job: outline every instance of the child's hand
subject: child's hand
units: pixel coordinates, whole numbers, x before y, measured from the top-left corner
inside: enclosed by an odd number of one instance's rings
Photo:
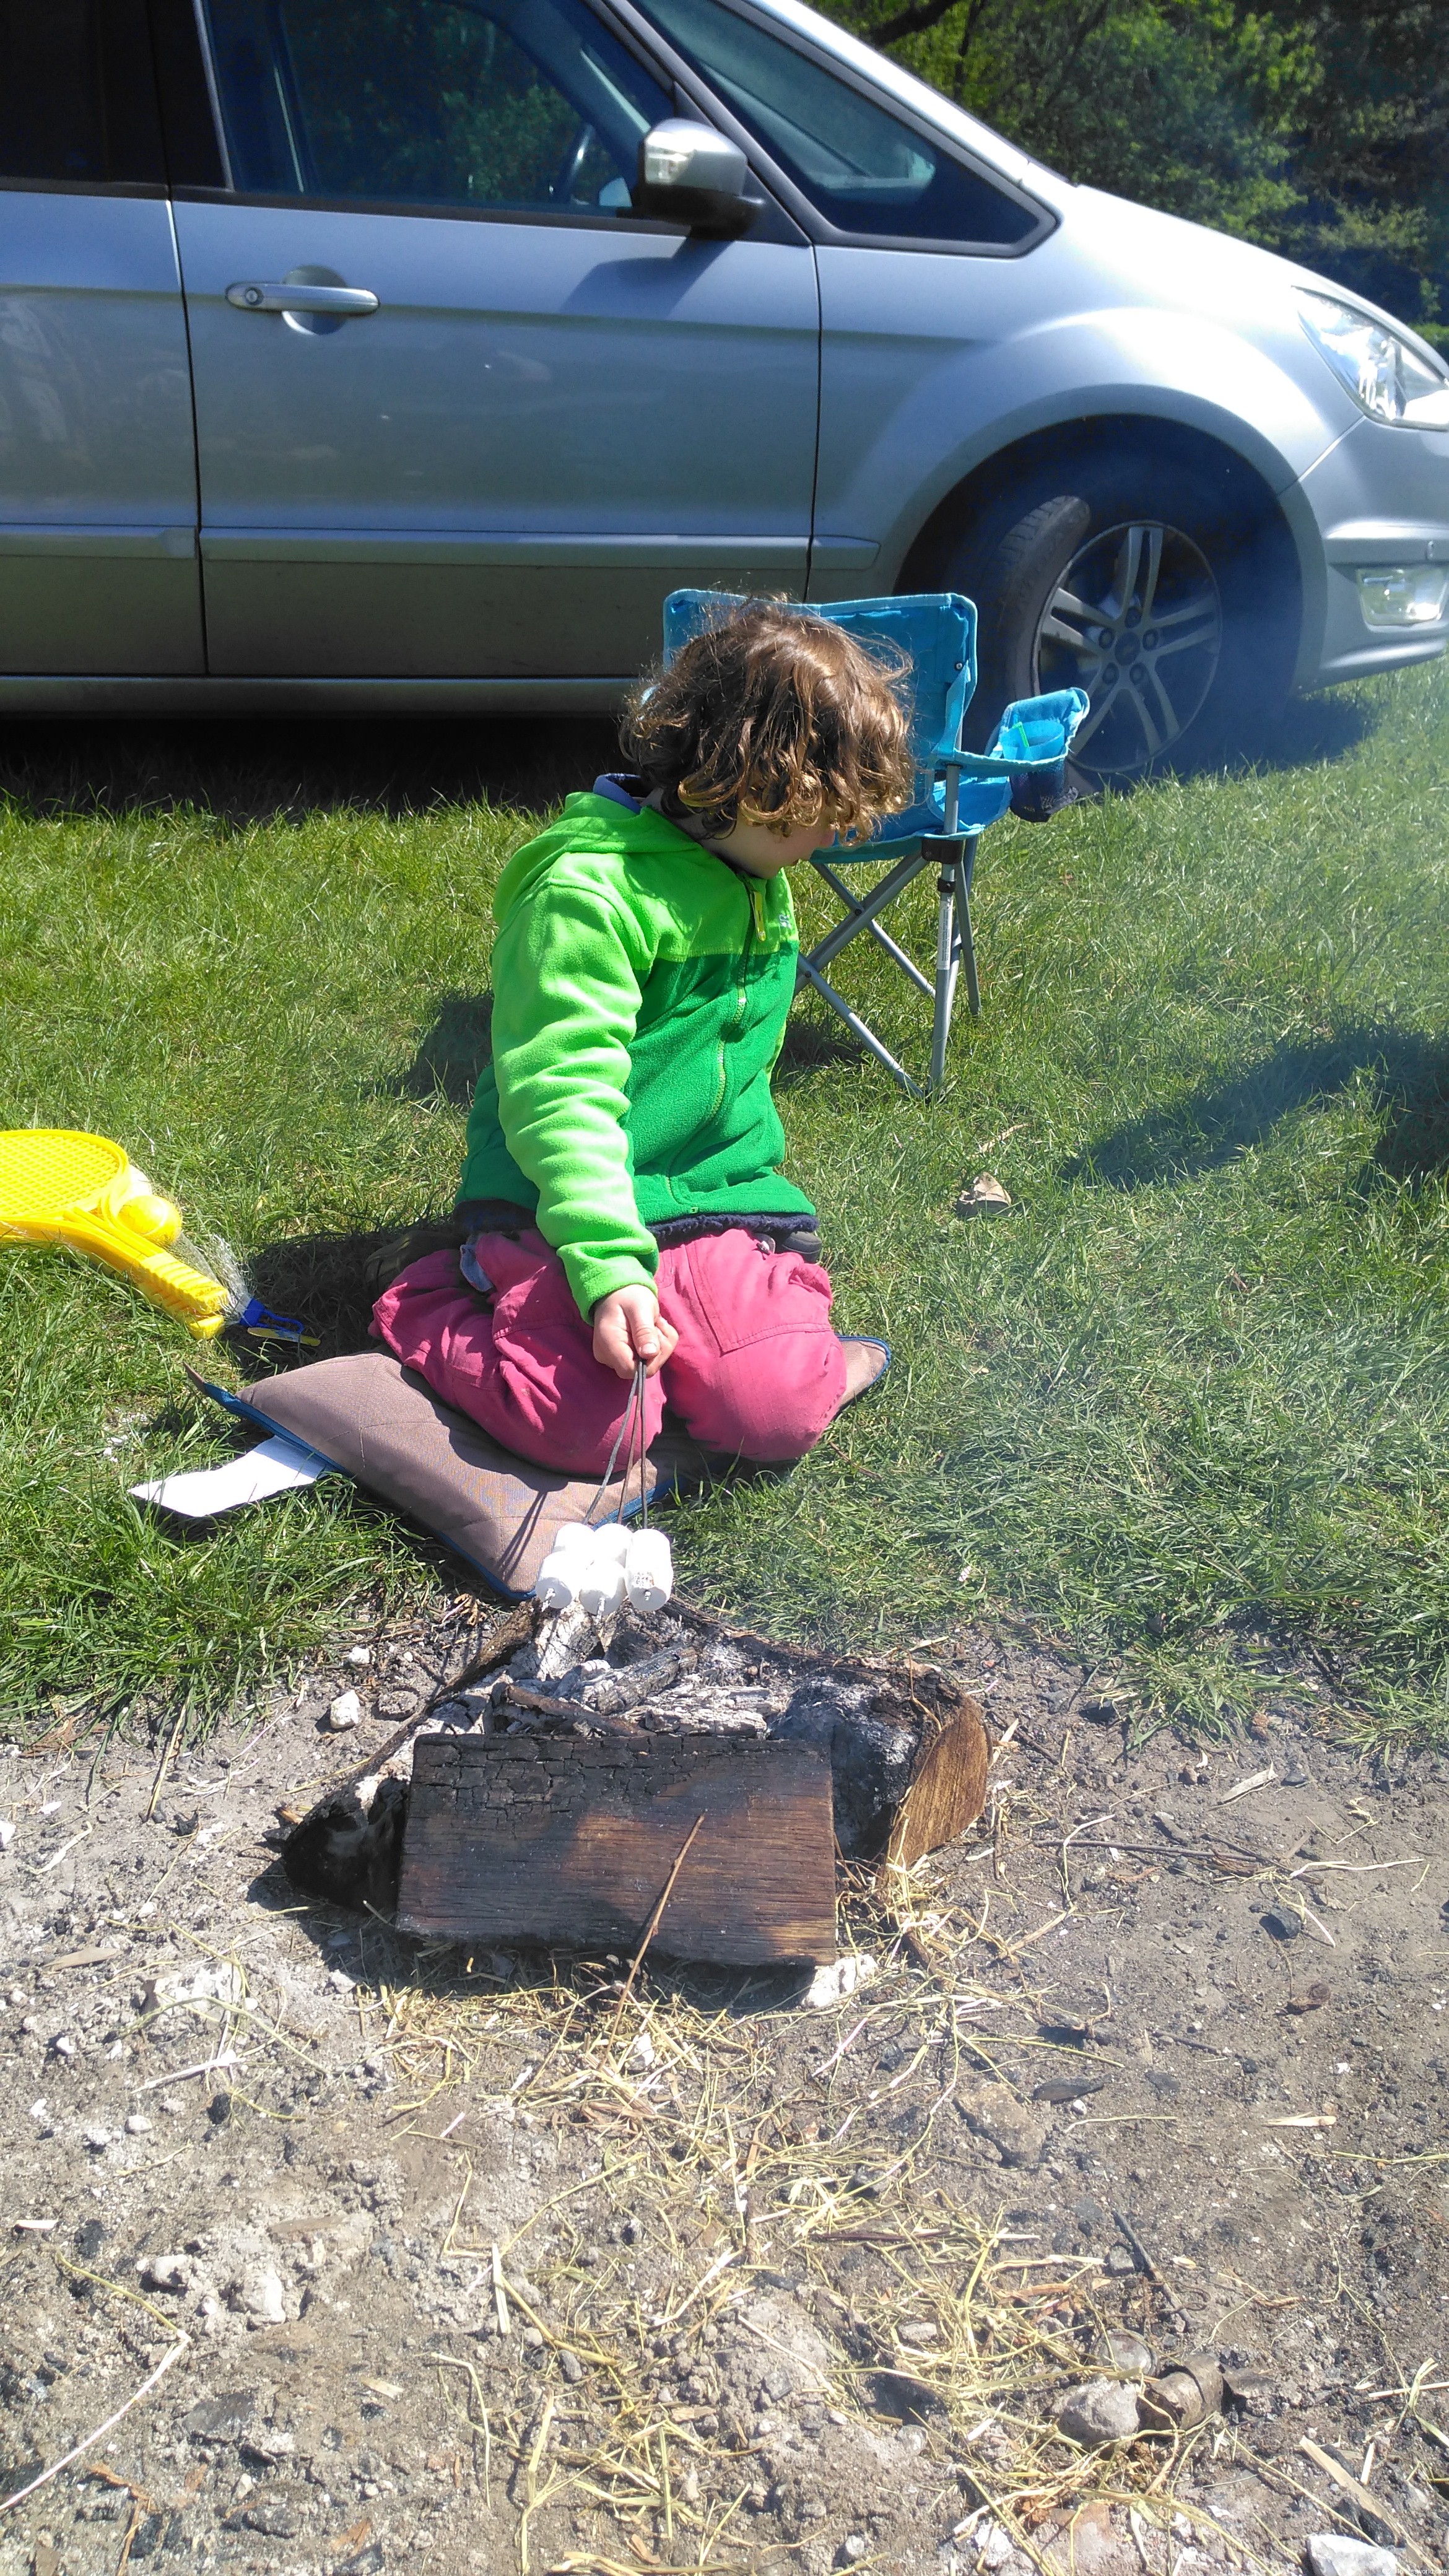
[[[660,1316],[653,1291],[637,1284],[612,1292],[599,1301],[593,1309],[593,1356],[623,1379],[631,1379],[638,1361],[645,1362],[646,1377],[654,1377],[674,1351],[679,1334]]]

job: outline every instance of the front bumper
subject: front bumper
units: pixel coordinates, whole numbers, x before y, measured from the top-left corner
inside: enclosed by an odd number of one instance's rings
[[[1449,645],[1449,613],[1432,623],[1389,629],[1368,626],[1358,574],[1449,563],[1449,433],[1408,430],[1364,419],[1339,440],[1283,499],[1297,538],[1304,579],[1304,618],[1294,686],[1306,690],[1438,658]]]

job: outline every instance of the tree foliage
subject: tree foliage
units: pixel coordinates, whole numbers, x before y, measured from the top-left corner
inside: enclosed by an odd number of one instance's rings
[[[1449,11],[1440,0],[1114,0],[823,0],[830,13],[1067,176],[1263,243],[1385,304],[1432,337],[1449,342]]]

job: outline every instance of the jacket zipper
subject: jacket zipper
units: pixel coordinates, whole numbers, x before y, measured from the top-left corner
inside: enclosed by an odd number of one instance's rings
[[[724,1102],[726,1087],[726,1049],[731,1038],[737,1036],[743,1027],[747,1004],[746,974],[756,937],[763,938],[765,930],[763,914],[765,891],[762,881],[751,879],[746,889],[749,911],[749,916],[741,958],[733,1021],[722,1030],[718,1048],[719,1057],[717,1091],[710,1116],[717,1115]]]

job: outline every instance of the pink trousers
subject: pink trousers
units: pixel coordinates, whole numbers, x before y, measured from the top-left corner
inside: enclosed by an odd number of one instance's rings
[[[536,1464],[573,1474],[602,1475],[631,1397],[631,1387],[593,1357],[591,1327],[577,1312],[559,1257],[531,1230],[518,1239],[485,1234],[477,1244],[478,1262],[495,1289],[487,1301],[461,1281],[457,1253],[441,1251],[412,1263],[374,1305],[373,1333],[447,1403],[475,1420],[501,1445]],[[645,1388],[645,1443],[657,1436],[666,1402],[698,1442],[711,1450],[767,1462],[803,1456],[837,1414],[845,1393],[845,1354],[830,1324],[831,1288],[824,1268],[733,1229],[661,1251],[655,1285],[661,1313],[680,1335],[675,1352]]]

